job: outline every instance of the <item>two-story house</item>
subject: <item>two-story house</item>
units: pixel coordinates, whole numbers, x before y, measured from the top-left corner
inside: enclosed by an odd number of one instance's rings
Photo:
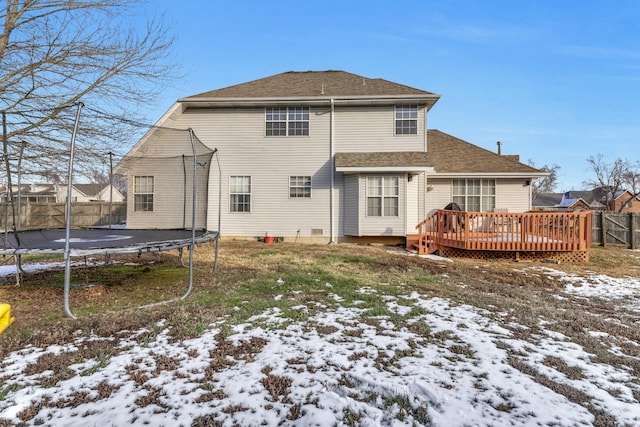
[[[341,71],[284,73],[245,83],[179,99],[118,165],[117,172],[129,176],[127,226],[131,228],[178,228],[191,225],[187,207],[190,201],[187,169],[166,166],[161,160],[128,162],[127,158],[149,159],[160,150],[190,153],[189,139],[167,129],[191,129],[195,138],[210,150],[217,149],[220,171],[213,167],[204,183],[198,178],[198,198],[206,207],[206,214],[198,216],[196,226],[216,230],[219,211],[222,237],[260,238],[267,235],[300,241],[335,242],[367,237],[404,239],[415,232],[416,225],[430,213],[454,201],[467,211],[500,211],[523,212],[531,209],[531,181],[547,174],[521,163],[512,156],[501,156],[437,130],[427,130],[427,114],[441,96],[433,93],[377,78],[373,79]]]

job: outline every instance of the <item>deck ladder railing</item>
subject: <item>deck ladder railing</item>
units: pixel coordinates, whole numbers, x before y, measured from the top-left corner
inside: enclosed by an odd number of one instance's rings
[[[538,212],[516,213],[486,212],[471,212],[439,210],[428,217],[417,226],[419,230],[419,252],[425,253],[427,245],[434,245],[471,250],[516,251],[585,251],[591,246],[592,215],[590,211],[572,212]]]

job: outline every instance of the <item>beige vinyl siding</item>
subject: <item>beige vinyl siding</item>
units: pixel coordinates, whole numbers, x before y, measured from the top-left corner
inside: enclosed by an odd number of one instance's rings
[[[359,200],[360,204],[359,208],[360,214],[360,236],[405,236],[406,224],[406,179],[405,175],[399,175],[398,217],[390,216],[383,216],[379,217],[367,215],[367,194],[366,189],[367,176],[398,176],[397,174],[372,174],[360,175],[358,188],[360,193]]]
[[[395,135],[395,106],[382,106],[344,107],[336,106],[335,111],[335,152],[404,151],[425,151],[425,138],[424,119],[425,109],[419,105],[418,112],[418,135]]]
[[[419,197],[420,190],[423,186],[420,185],[420,181],[423,180],[423,175],[417,175],[412,177],[411,181],[409,183],[406,176],[404,179],[407,180],[406,205],[407,218],[406,222],[407,228],[405,233],[415,233],[415,226],[422,220],[421,215],[420,201],[421,197]]]
[[[531,207],[530,198],[530,186],[526,183],[530,183],[530,179],[496,179],[496,211],[521,212],[525,212],[529,211]]]
[[[429,216],[435,211],[439,209],[443,209],[446,205],[452,201],[452,180],[450,179],[434,178],[428,177],[427,182],[426,201],[427,211],[425,217]]]
[[[311,232],[322,230],[322,237],[330,238],[329,196],[330,192],[331,163],[329,159],[329,119],[328,109],[310,108],[310,136],[265,136],[265,113],[263,108],[242,109],[188,110],[174,122],[176,126],[192,127],[200,140],[211,148],[217,148],[222,169],[221,198],[222,236],[262,237],[266,234],[285,237],[319,237]],[[229,176],[251,176],[251,212],[234,213],[229,210]],[[211,230],[217,228],[218,197],[218,172],[216,167],[212,167],[209,183],[210,192],[208,225]],[[311,198],[289,198],[289,176],[311,176],[312,182]]]
[[[344,235],[359,236],[359,220],[360,216],[359,189],[359,181],[360,183],[359,175],[345,175],[344,178],[344,219]]]

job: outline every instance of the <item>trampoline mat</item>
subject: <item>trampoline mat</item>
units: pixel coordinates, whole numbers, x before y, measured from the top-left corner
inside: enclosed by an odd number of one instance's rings
[[[94,228],[92,229],[70,229],[69,249],[75,254],[97,252],[133,252],[157,250],[168,250],[187,246],[191,244],[192,238],[192,229],[148,229]],[[6,237],[6,244],[0,252],[4,254],[27,253],[64,253],[66,236],[66,231],[62,229],[49,229],[47,230],[26,230],[16,233],[8,233]],[[196,230],[196,243],[203,243],[217,238],[217,233],[204,230]]]

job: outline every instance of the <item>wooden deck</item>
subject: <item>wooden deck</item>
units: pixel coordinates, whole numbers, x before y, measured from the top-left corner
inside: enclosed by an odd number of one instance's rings
[[[540,253],[547,257],[549,253],[569,254],[568,259],[588,260],[588,250],[591,245],[592,227],[592,212],[568,212],[564,213],[548,212],[510,213],[466,212],[438,210],[419,224],[417,237],[407,239],[417,250],[419,254],[429,254],[438,251],[461,253],[465,251],[476,251],[472,256],[480,258],[479,253],[488,253],[503,252],[514,254],[517,259],[522,253],[532,258],[531,254]],[[575,253],[582,254],[576,257]]]

